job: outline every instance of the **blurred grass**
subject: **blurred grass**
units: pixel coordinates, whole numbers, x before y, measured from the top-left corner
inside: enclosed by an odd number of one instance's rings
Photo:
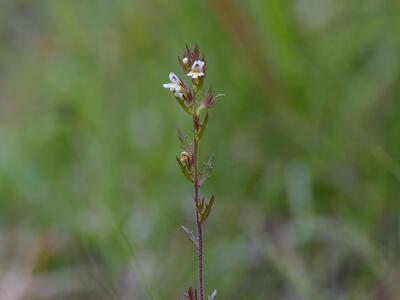
[[[64,1],[14,1],[0,2],[0,299],[177,299],[196,280],[192,247],[180,231],[179,225],[193,226],[190,188],[181,177],[174,156],[180,151],[175,136],[176,126],[189,130],[188,120],[161,86],[170,71],[178,71],[176,56],[181,54],[185,42],[200,45],[208,58],[209,76],[215,90],[227,95],[211,113],[210,126],[202,154],[214,153],[216,162],[214,175],[205,187],[205,194],[216,193],[216,210],[206,228],[206,288],[211,291],[216,286],[220,299],[397,299],[400,257],[399,181],[400,177],[400,112],[398,104],[400,71],[399,4],[394,0],[366,0],[232,1],[228,0],[200,1]]]

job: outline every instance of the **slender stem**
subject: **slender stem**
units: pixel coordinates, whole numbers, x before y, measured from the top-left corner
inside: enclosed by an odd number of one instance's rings
[[[193,130],[194,134],[193,139],[193,152],[194,170],[195,174],[194,179],[194,198],[196,209],[196,221],[198,237],[198,247],[197,251],[198,269],[198,284],[200,296],[200,300],[204,300],[203,274],[203,239],[202,226],[201,221],[197,212],[197,206],[200,200],[199,197],[199,190],[198,167],[198,142],[196,136],[196,123],[198,122],[196,114],[194,114],[193,119]]]

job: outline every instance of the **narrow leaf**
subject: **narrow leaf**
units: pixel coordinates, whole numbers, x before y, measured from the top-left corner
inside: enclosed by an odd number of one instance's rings
[[[213,194],[208,204],[207,203],[204,210],[201,214],[201,223],[204,223],[205,221],[208,217],[210,213],[215,200],[215,198]]]
[[[215,300],[217,293],[216,289],[214,289],[214,290],[210,296],[208,296],[208,300]]]
[[[187,179],[191,182],[193,183],[193,179],[191,175],[187,169],[182,163],[178,157],[176,157],[176,159],[181,168],[181,170],[185,177]]]
[[[182,225],[181,226],[182,230],[183,230],[191,242],[192,242],[196,249],[198,249],[198,241],[194,233],[193,232],[193,231]]]

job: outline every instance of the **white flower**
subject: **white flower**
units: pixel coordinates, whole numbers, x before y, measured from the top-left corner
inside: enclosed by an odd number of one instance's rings
[[[196,60],[193,64],[191,68],[191,71],[186,75],[194,79],[204,76],[203,70],[205,63],[205,62],[200,60]]]
[[[183,89],[181,84],[181,80],[178,78],[179,77],[172,72],[169,75],[170,83],[163,84],[163,87],[169,89],[175,96],[181,100],[183,100]]]
[[[184,57],[182,60],[182,62],[185,66],[186,65],[190,62],[189,61],[188,57]]]
[[[175,93],[176,90],[180,90],[180,80],[172,71],[169,75],[170,83],[163,84],[163,87],[169,89],[170,89],[171,92]]]

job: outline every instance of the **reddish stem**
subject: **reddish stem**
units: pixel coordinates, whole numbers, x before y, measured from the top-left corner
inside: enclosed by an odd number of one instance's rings
[[[196,136],[196,128],[198,127],[196,114],[194,114],[193,119],[193,129],[194,133],[193,140],[193,159],[195,176],[194,177],[194,197],[196,212],[196,221],[198,237],[198,247],[197,251],[198,267],[198,283],[200,296],[200,300],[204,300],[203,274],[203,239],[202,226],[197,209],[198,205],[200,201],[199,196],[199,190],[198,167],[198,162],[197,158],[198,148],[198,142]]]

